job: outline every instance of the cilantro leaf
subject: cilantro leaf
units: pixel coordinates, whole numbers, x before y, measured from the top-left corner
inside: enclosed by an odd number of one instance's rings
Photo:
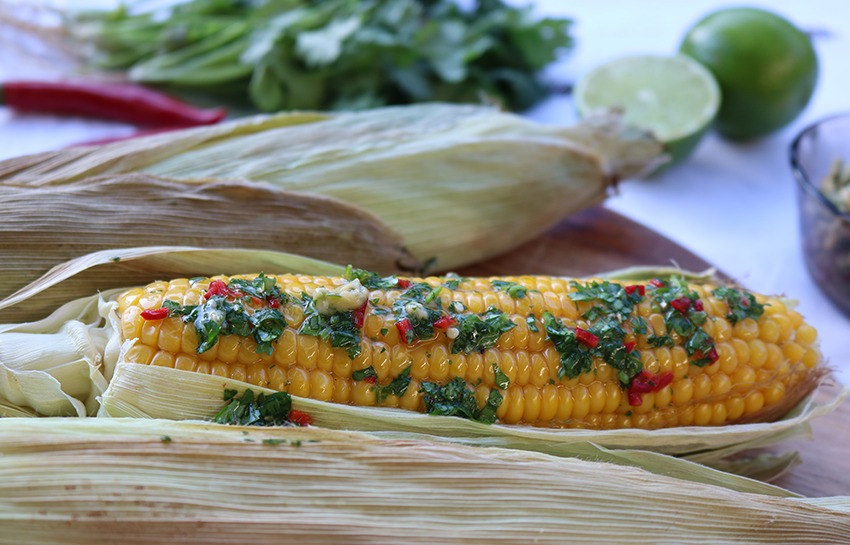
[[[236,397],[237,391],[228,389],[224,391],[224,399],[227,404],[213,417],[213,423],[250,426],[280,426],[289,424],[287,419],[291,410],[291,396],[286,392],[278,392],[268,395],[261,393],[255,397],[253,390],[247,388],[240,397]]]
[[[491,424],[496,421],[496,412],[503,400],[501,393],[494,389],[490,391],[485,407],[479,407],[476,398],[474,390],[460,377],[456,377],[443,386],[433,382],[421,382],[420,391],[423,395],[426,411],[429,414],[448,416],[456,416],[484,423]]]
[[[748,292],[730,287],[719,287],[711,292],[714,296],[724,300],[727,304],[729,310],[726,316],[727,320],[733,325],[742,320],[749,318],[756,320],[763,315],[765,305],[758,303],[754,295]]]
[[[527,294],[528,290],[526,287],[514,282],[499,280],[494,280],[490,282],[495,289],[506,292],[511,298],[516,299],[524,298]]]
[[[458,331],[458,335],[451,344],[451,353],[462,353],[469,354],[475,352],[480,352],[495,345],[502,334],[517,326],[505,313],[491,306],[482,316],[470,313],[457,315],[458,322],[455,327]]]

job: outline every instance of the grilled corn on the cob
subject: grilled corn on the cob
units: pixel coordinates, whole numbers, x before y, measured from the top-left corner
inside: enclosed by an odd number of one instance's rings
[[[608,281],[526,276],[484,279],[449,277],[417,279],[385,277],[350,268],[344,277],[250,275],[158,282],[126,292],[118,298],[122,336],[134,343],[124,355],[125,361],[213,374],[320,400],[357,405],[380,405],[508,424],[606,429],[713,425],[770,420],[780,417],[812,389],[823,372],[814,329],[779,299],[755,295],[734,287],[687,283],[680,277],[624,285]]]

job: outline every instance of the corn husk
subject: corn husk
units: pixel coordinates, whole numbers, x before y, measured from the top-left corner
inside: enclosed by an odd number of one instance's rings
[[[243,119],[217,126],[184,130],[95,147],[59,151],[0,162],[0,182],[19,185],[56,185],[93,176],[137,171],[177,179],[242,179],[266,182],[282,189],[330,196],[370,211],[402,236],[405,246],[421,261],[431,263],[433,268],[447,270],[497,255],[536,237],[567,215],[600,203],[616,180],[635,176],[656,166],[661,156],[661,145],[647,134],[623,126],[617,117],[593,119],[571,128],[545,126],[486,107],[430,104],[331,115],[292,113]]]
[[[372,214],[331,197],[286,192],[265,184],[240,181],[196,182],[179,182],[137,174],[128,174],[73,181],[59,186],[22,186],[0,185],[0,256],[0,298],[7,296],[56,266],[79,256],[103,250],[144,246],[175,245],[227,248],[280,250],[324,260],[352,263],[387,274],[404,270],[411,271],[422,267],[403,247],[399,236]]]
[[[8,419],[0,423],[0,543],[78,544],[185,543],[224,544],[335,543],[742,543],[840,543],[850,541],[850,497],[813,500],[771,496],[667,477],[631,467],[494,448],[484,449],[406,439],[386,440],[348,432],[289,428],[252,429],[196,423],[101,419],[61,420]]]

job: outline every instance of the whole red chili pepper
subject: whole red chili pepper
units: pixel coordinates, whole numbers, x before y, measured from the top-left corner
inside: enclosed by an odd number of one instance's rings
[[[227,112],[223,108],[203,109],[192,106],[153,90],[133,84],[33,81],[9,81],[0,85],[0,103],[16,110],[85,116],[123,122],[141,126],[178,128],[214,124],[223,119]]]

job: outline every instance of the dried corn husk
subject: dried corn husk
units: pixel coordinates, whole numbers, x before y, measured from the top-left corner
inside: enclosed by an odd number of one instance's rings
[[[848,497],[814,501],[730,490],[721,486],[684,481],[635,468],[520,451],[475,448],[413,440],[383,440],[358,434],[317,429],[251,429],[196,423],[103,419],[61,420],[8,419],[0,425],[0,543],[87,544],[95,540],[103,544],[158,543],[251,544],[304,543],[682,543],[840,543],[850,540]]]
[[[541,234],[563,217],[601,202],[612,184],[622,178],[633,177],[657,165],[662,147],[651,136],[622,126],[618,118],[593,119],[573,128],[548,127],[487,107],[429,104],[331,115],[291,113],[237,120],[223,125],[186,130],[95,147],[54,152],[0,162],[0,180],[17,185],[53,185],[98,175],[140,172],[180,179],[243,179],[267,182],[283,189],[332,196],[370,211],[399,233],[406,247],[422,262],[432,262],[437,269],[449,269],[500,254]]]
[[[102,250],[143,246],[170,245],[273,250],[286,251],[320,259],[357,263],[385,274],[422,267],[402,247],[400,237],[369,212],[329,197],[285,192],[266,184],[232,181],[202,183],[172,181],[139,174],[129,174],[73,181],[60,186],[0,186],[0,256],[0,298],[7,296],[40,276],[53,267],[76,257]]]

